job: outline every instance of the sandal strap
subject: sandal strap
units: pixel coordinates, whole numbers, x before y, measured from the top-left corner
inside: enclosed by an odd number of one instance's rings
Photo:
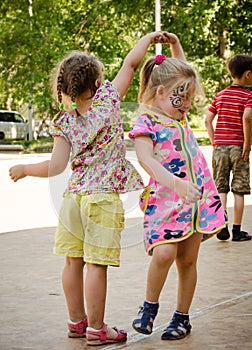
[[[125,330],[120,330],[116,327],[114,327],[116,326],[112,327],[117,333],[118,334],[116,338],[113,340],[118,341],[122,339],[126,337],[124,336],[127,336],[127,332],[123,331]]]
[[[116,331],[117,335],[114,339],[107,338],[107,324],[104,323],[102,328],[99,330],[92,329],[88,328],[87,331],[88,335],[92,335],[100,338],[95,340],[96,342],[99,341],[104,344],[111,341],[112,342],[119,342],[123,340],[126,340],[127,336],[127,332],[123,331],[125,330],[120,330],[116,327],[111,327]]]
[[[87,328],[88,333],[91,335],[97,336],[99,337],[101,341],[106,341],[107,337],[107,325],[104,323],[102,328],[99,330],[90,329],[90,327]]]
[[[177,316],[178,317],[173,317],[165,331],[162,336],[162,339],[179,339],[184,337],[188,334],[190,333],[192,327],[189,321],[190,320],[185,320],[181,317]]]
[[[132,324],[133,328],[137,331],[144,334],[150,334],[152,333],[153,323],[157,314],[159,305],[158,303],[151,305],[150,304],[145,302],[144,304],[145,305],[140,307],[138,314],[139,318],[135,319]]]

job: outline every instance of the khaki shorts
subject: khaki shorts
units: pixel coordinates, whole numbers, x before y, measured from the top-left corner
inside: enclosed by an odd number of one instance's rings
[[[212,163],[213,169],[213,175],[216,185],[217,189],[219,193],[228,193],[230,190],[230,179],[231,181],[231,191],[236,194],[241,195],[250,194],[250,168],[249,161],[244,161],[242,158],[242,147],[239,146],[225,145],[214,146]],[[231,172],[232,174],[232,181],[231,178]]]
[[[97,193],[88,195],[68,194],[64,196],[60,212],[58,226],[55,235],[55,242],[54,253],[58,255],[62,255],[70,257],[83,257],[83,261],[95,264],[120,266],[120,247],[121,233],[124,228],[124,211],[121,199],[117,193]]]

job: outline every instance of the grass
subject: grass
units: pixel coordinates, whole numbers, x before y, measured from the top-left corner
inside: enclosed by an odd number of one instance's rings
[[[37,140],[28,141],[26,140],[8,141],[0,141],[0,144],[5,144],[22,145],[24,149],[23,153],[49,153],[52,151],[53,145],[53,138],[41,138]],[[208,138],[205,130],[199,130],[199,129],[194,131],[195,136],[200,146],[206,145],[210,145],[211,144],[209,138]],[[125,134],[126,143],[126,147],[129,148],[133,148],[134,146],[132,141],[127,138],[128,131]]]
[[[8,140],[0,141],[0,144],[7,145],[19,145],[23,146],[24,151],[22,152],[27,153],[49,153],[52,151],[53,145],[53,138],[49,137],[51,138],[41,138],[37,140],[27,141],[29,140]]]

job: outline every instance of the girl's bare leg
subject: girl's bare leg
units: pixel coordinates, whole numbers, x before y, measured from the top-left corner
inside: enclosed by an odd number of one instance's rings
[[[84,265],[83,258],[74,258],[66,257],[65,267],[64,267],[62,275],[62,283],[67,304],[68,308],[69,316],[70,320],[74,322],[78,322],[84,319],[86,315],[84,307],[83,282],[83,269]]]
[[[85,285],[85,290],[86,302],[88,317],[88,326],[97,329],[101,329],[103,325],[107,288],[107,265],[102,265],[87,263],[87,269]]]
[[[106,301],[107,287],[107,265],[102,265],[87,263],[87,271],[85,285],[85,292],[87,309],[88,317],[88,326],[98,330],[102,328],[104,323],[105,305]],[[116,338],[118,334],[114,329],[107,327],[107,338],[110,339]]]
[[[148,272],[147,281],[146,300],[150,302],[158,302],[160,294],[167,277],[168,272],[176,257],[177,251],[177,243],[172,244],[166,244],[160,245],[154,248],[152,258],[150,263]]]
[[[188,314],[192,301],[197,281],[197,261],[199,249],[202,237],[202,234],[198,233],[194,233],[191,237],[179,243],[178,244],[178,251],[176,261],[178,272],[179,279],[178,280],[177,306],[177,310],[183,313]]]

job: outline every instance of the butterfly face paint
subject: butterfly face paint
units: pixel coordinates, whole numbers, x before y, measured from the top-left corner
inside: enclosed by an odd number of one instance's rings
[[[173,90],[172,95],[170,98],[171,103],[174,108],[179,108],[183,105],[183,101],[185,96],[185,92],[188,88],[188,86],[182,85]]]

